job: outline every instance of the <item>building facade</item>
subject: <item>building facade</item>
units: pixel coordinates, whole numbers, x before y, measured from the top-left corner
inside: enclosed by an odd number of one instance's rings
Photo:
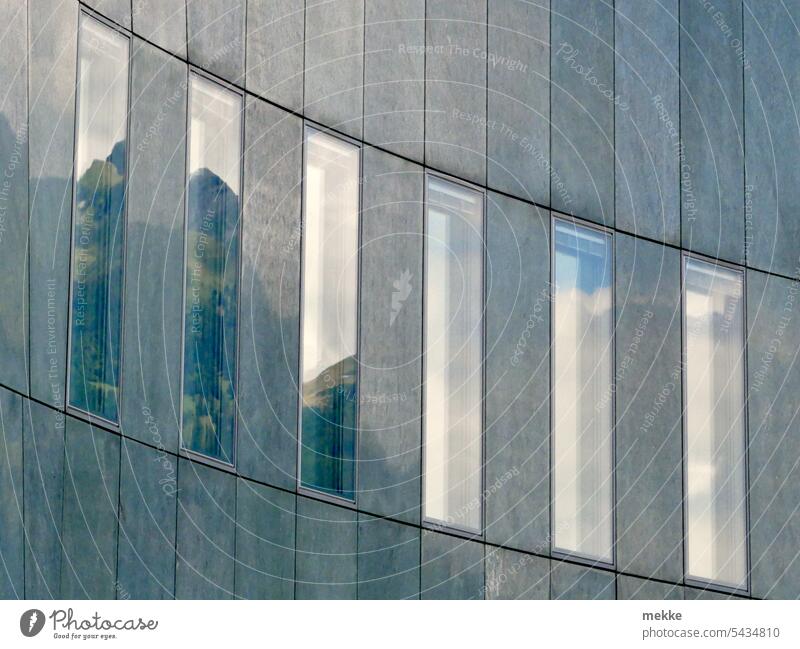
[[[800,185],[795,177],[800,128],[797,115],[800,1],[676,0],[6,0],[0,4],[3,50],[0,69],[0,593],[3,598],[503,598],[568,599],[800,598],[800,363]]]

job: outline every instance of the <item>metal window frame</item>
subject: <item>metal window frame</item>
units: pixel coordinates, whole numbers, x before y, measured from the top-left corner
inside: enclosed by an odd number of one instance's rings
[[[81,5],[78,12],[78,31],[76,57],[75,98],[75,110],[73,118],[73,145],[71,190],[72,194],[70,219],[69,276],[67,296],[67,326],[66,373],[64,402],[65,412],[89,423],[107,427],[117,432],[121,430],[123,387],[123,376],[125,317],[125,295],[127,263],[127,236],[130,169],[132,65],[133,57],[131,34],[103,16]],[[127,79],[126,98],[124,203],[121,225],[122,248],[121,269],[120,346],[116,382],[117,422],[71,405],[71,379],[73,324],[73,291],[75,251],[75,235],[77,200],[76,186],[77,182],[78,129],[81,106],[78,88],[81,77],[81,50],[82,40],[81,33],[84,20],[92,20],[124,38],[127,42]]]
[[[682,516],[684,533],[683,538],[683,568],[684,584],[691,587],[717,591],[729,594],[750,596],[751,592],[751,574],[750,511],[749,428],[748,367],[747,314],[747,269],[736,264],[687,250],[681,250],[680,282],[681,296],[681,346],[682,446]],[[686,376],[688,361],[686,345],[687,341],[686,320],[686,266],[689,260],[697,261],[736,272],[741,276],[742,286],[742,382],[744,399],[741,413],[743,420],[743,451],[742,460],[744,464],[745,546],[745,556],[746,570],[744,587],[738,586],[690,575],[688,568],[688,461],[688,401]]]
[[[178,418],[179,422],[179,454],[228,471],[236,468],[238,445],[238,431],[239,409],[238,395],[241,364],[239,360],[240,345],[239,324],[241,320],[241,285],[244,207],[244,146],[246,95],[243,91],[190,64],[187,68],[185,147],[184,185],[183,253],[183,266],[181,296],[181,328],[180,393]],[[234,355],[236,364],[233,390],[234,410],[234,421],[231,462],[226,461],[187,447],[185,443],[183,414],[185,379],[186,307],[186,286],[187,274],[189,197],[188,188],[190,176],[189,168],[191,140],[190,130],[191,124],[192,77],[198,78],[215,85],[221,89],[239,97],[240,101],[239,146],[239,208],[237,232],[239,249],[238,264],[236,271],[237,282],[236,301],[236,337]]]
[[[331,130],[313,120],[303,119],[302,151],[301,200],[301,215],[299,245],[299,316],[298,329],[299,333],[298,366],[297,441],[295,482],[297,493],[353,509],[357,507],[359,486],[359,451],[361,406],[361,368],[360,364],[361,352],[361,288],[363,224],[363,187],[364,183],[363,166],[363,145],[360,141]],[[354,486],[352,499],[304,485],[302,481],[302,452],[303,448],[302,435],[303,387],[303,340],[305,283],[305,231],[307,222],[306,213],[307,203],[306,198],[307,178],[308,138],[312,133],[321,134],[351,146],[358,151],[358,176],[356,180],[358,187],[357,227],[356,292],[356,406],[353,461],[354,465]]]
[[[486,297],[487,245],[488,222],[487,215],[487,189],[469,182],[425,167],[424,172],[422,236],[423,245],[422,256],[422,337],[421,374],[423,383],[420,396],[421,412],[421,479],[420,500],[421,528],[435,531],[445,531],[460,537],[475,540],[485,540],[486,445],[486,315],[487,301]],[[429,204],[429,178],[435,178],[474,192],[481,196],[481,227],[482,247],[480,276],[481,280],[480,293],[481,308],[480,335],[481,346],[480,367],[481,394],[480,403],[480,486],[478,497],[480,508],[480,521],[477,529],[456,525],[426,515],[426,393],[425,384],[427,380],[427,303],[428,245],[427,240]]]
[[[550,388],[549,406],[550,410],[550,459],[550,505],[549,509],[550,529],[550,553],[552,558],[568,560],[588,566],[616,570],[617,531],[616,440],[617,415],[615,381],[617,366],[616,334],[617,330],[616,305],[616,239],[614,230],[609,227],[574,216],[551,211],[550,228]],[[555,280],[556,262],[556,227],[559,222],[601,233],[609,239],[611,278],[610,277],[612,326],[610,334],[611,370],[609,385],[612,395],[610,403],[611,411],[611,471],[608,478],[611,482],[611,500],[610,505],[611,527],[611,559],[607,559],[558,547],[555,542],[555,506],[556,496],[554,488],[555,464],[553,451],[555,436],[554,404],[555,398],[555,342],[556,284]]]

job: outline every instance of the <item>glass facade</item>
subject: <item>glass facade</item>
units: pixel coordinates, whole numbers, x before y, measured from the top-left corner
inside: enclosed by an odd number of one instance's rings
[[[69,406],[116,424],[119,414],[119,372],[121,341],[126,186],[129,40],[117,31],[82,13],[80,21],[78,73],[73,231],[72,238],[69,379]]]
[[[686,482],[686,515],[687,527],[686,550],[687,576],[735,588],[747,588],[746,497],[744,355],[744,275],[739,271],[690,257],[684,257],[685,394]]]
[[[360,149],[352,144],[312,129],[306,129],[302,279],[302,379],[300,478],[302,486],[349,500],[355,497],[355,464],[358,399],[358,275],[360,175]]]
[[[237,374],[237,321],[240,243],[241,130],[242,96],[193,73],[190,78],[185,260],[185,272],[182,427],[183,445],[187,449],[226,463],[233,463],[236,420],[235,394]]]
[[[426,195],[424,309],[425,354],[424,363],[424,517],[456,528],[480,532],[482,517],[481,489],[482,483],[482,391],[483,287],[483,193],[432,175],[427,178]]]
[[[613,562],[613,395],[612,385],[613,363],[613,306],[612,237],[605,232],[568,221],[556,220],[554,225],[553,346],[552,444],[553,450],[553,545],[555,549],[609,563]]]

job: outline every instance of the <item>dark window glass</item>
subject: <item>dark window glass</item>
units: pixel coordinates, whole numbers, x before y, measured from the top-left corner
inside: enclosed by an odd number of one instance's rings
[[[186,231],[186,259],[183,387],[183,444],[187,449],[230,464],[234,461],[236,362],[236,339],[239,265],[239,228],[241,157],[241,96],[196,75],[191,76],[189,96],[189,152]]]
[[[356,419],[358,401],[357,368],[357,309],[360,153],[358,147],[309,128],[307,132],[304,184],[303,279],[302,371],[301,461],[300,473],[303,486],[350,500],[354,500]]]
[[[129,40],[120,33],[83,14],[80,25],[77,134],[76,142],[73,233],[70,331],[69,406],[111,422],[118,422],[119,361],[120,356],[125,197]]]

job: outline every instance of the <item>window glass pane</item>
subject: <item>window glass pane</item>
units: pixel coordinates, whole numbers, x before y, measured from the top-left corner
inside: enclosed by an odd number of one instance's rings
[[[183,397],[183,444],[188,449],[228,463],[233,463],[235,416],[237,305],[238,301],[241,131],[241,96],[193,74],[190,84],[189,158],[187,200]]]
[[[482,415],[483,195],[466,187],[429,175],[427,185],[425,300],[425,382],[424,386],[425,476],[424,514],[426,518],[436,520],[458,528],[481,531]]]
[[[72,407],[113,422],[118,421],[119,364],[121,329],[124,217],[125,208],[128,77],[128,39],[112,29],[83,14],[80,25],[80,53],[78,87],[78,110],[76,144],[73,230],[69,402]]]
[[[555,240],[553,362],[554,392],[553,396],[554,528],[554,548],[608,562],[613,560],[612,490],[613,418],[612,365],[613,361],[612,242],[610,235],[594,229],[563,221],[555,221]]]
[[[355,436],[358,399],[357,370],[357,307],[359,216],[359,147],[310,129],[307,133],[304,191],[302,354],[301,481],[303,486],[352,500],[355,487]]]
[[[746,587],[745,435],[744,404],[743,277],[740,272],[687,257],[685,263],[686,421],[687,455],[687,562],[689,576],[734,587]]]

